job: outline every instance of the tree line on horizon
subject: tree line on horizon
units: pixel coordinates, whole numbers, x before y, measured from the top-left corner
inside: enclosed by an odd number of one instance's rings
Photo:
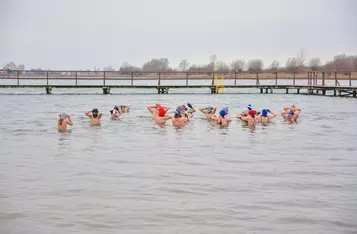
[[[296,73],[308,70],[311,71],[317,71],[321,70],[328,71],[357,71],[357,56],[351,56],[344,54],[338,54],[330,61],[322,65],[320,58],[315,57],[307,59],[303,51],[301,49],[298,56],[289,58],[286,62],[284,67],[280,65],[279,61],[275,60],[266,68],[264,68],[263,60],[259,59],[255,59],[247,61],[239,59],[228,63],[222,61],[215,55],[211,55],[207,64],[200,65],[196,64],[190,64],[189,59],[184,59],[178,64],[177,68],[170,67],[170,63],[168,58],[154,58],[144,63],[141,67],[130,64],[126,62],[122,64],[122,65],[118,71],[126,73],[129,72],[156,72],[160,71],[167,72],[176,71],[193,72],[191,73],[200,72],[219,72],[223,73],[232,72],[240,72],[244,71],[253,72],[261,72],[265,71],[270,72],[275,72],[279,71],[292,72]],[[19,70],[21,71],[26,70],[24,64],[16,65],[13,61],[3,66],[3,70]],[[111,66],[107,66],[102,69],[104,71],[117,71]],[[30,71],[42,71],[41,67],[36,69],[30,69]],[[89,68],[83,71],[91,71]],[[100,69],[95,69],[99,71]]]

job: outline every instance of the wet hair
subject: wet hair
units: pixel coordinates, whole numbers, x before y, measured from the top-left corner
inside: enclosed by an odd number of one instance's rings
[[[98,116],[98,111],[99,113],[98,108],[97,110],[96,108],[92,110],[92,114],[94,118],[97,118]]]
[[[119,111],[119,110],[118,106],[114,106],[114,109],[118,111]]]

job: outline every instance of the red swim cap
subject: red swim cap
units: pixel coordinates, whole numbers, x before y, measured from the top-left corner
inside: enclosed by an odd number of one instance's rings
[[[161,108],[161,105],[160,104],[156,104],[155,108],[157,109]]]
[[[164,117],[166,113],[166,110],[164,108],[160,108],[159,111],[159,115],[160,117]]]
[[[253,116],[257,114],[256,110],[249,110],[248,113],[248,115]]]

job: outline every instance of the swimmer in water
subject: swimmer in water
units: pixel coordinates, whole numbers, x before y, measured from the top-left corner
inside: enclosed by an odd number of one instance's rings
[[[177,107],[176,112],[181,112],[184,117],[186,117],[187,120],[189,120],[193,117],[193,113],[196,112],[196,111],[190,103],[189,103],[186,105],[190,108],[187,108],[184,104],[180,106]]]
[[[227,127],[230,121],[230,117],[228,113],[228,107],[226,107],[222,109],[219,113],[219,115],[212,115],[211,119],[216,123],[221,126],[223,127]]]
[[[281,114],[285,121],[287,121],[291,123],[297,123],[297,118],[298,120],[299,115],[301,112],[301,108],[296,108],[295,105],[290,106],[292,107],[284,107],[284,109],[282,113]]]
[[[59,118],[57,122],[57,127],[59,132],[65,132],[69,131],[67,129],[67,125],[68,125],[72,126],[73,124],[73,123],[71,119],[69,114],[65,113],[61,113],[57,116],[59,116]]]
[[[199,110],[204,114],[205,114],[205,119],[207,120],[211,120],[211,118],[216,112],[217,108],[210,106],[212,105],[208,105],[204,108],[200,108]]]
[[[191,119],[192,119],[194,111],[195,113],[196,111],[192,105],[193,104],[188,103],[187,106],[190,108],[185,108],[185,110],[190,120]]]
[[[110,110],[111,118],[111,120],[118,120],[121,114],[121,112],[119,110],[118,106],[114,106],[113,110]]]
[[[242,120],[242,124],[246,125],[249,123],[240,117],[246,117],[248,116],[248,112],[251,110],[253,110],[252,107],[252,105],[250,104],[248,104],[247,107],[242,110],[241,113],[236,116],[238,118]]]
[[[154,120],[157,115],[158,117],[159,111],[161,108],[165,109],[166,113],[169,109],[169,107],[165,107],[160,105],[161,104],[157,104],[154,106],[147,106],[147,108],[150,112],[152,115],[152,117]]]
[[[242,120],[247,121],[248,125],[248,127],[253,127],[255,126],[257,121],[256,120],[257,112],[254,110],[249,110],[248,112],[248,116],[244,116],[240,117]]]
[[[257,115],[256,120],[257,122],[261,122],[263,125],[267,125],[271,120],[277,116],[277,114],[273,112],[272,112],[268,109],[263,109],[261,113]]]
[[[180,108],[179,110],[176,110],[173,119],[172,117],[172,122],[173,126],[178,127],[184,127],[188,120],[187,119],[181,112]]]
[[[94,109],[85,113],[90,119],[90,122],[92,126],[96,125],[100,125],[100,121],[102,116],[102,113],[99,112],[98,109]]]
[[[121,114],[124,113],[129,113],[130,107],[130,105],[123,104],[119,104],[118,107],[119,107],[119,111]]]
[[[167,122],[166,121],[172,118],[172,116],[166,115],[167,111],[165,108],[161,107],[158,111],[157,115],[155,115],[154,119],[157,124],[162,126],[163,125]]]

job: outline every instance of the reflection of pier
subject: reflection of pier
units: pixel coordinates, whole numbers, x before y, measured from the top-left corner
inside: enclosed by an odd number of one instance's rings
[[[157,89],[158,94],[168,94],[170,89],[181,89],[204,88],[215,94],[219,88],[230,89],[260,89],[260,93],[273,93],[274,90],[285,90],[286,93],[303,93],[312,95],[315,94],[339,96],[349,96],[356,97],[357,85],[357,72],[345,71],[323,72],[302,72],[298,73],[278,72],[241,72],[219,73],[196,72],[192,73],[188,72],[132,72],[104,71],[1,71],[0,81],[0,88],[44,88],[48,94],[52,94],[52,89],[87,89],[89,88],[102,89],[104,94],[110,94],[111,89],[120,89],[124,88],[135,89]],[[224,77],[224,84],[218,84],[214,77]]]

